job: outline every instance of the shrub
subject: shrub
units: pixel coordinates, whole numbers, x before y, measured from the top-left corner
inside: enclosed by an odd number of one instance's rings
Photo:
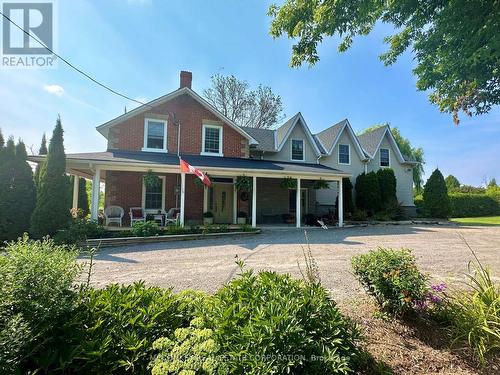
[[[450,194],[451,212],[451,217],[464,217],[485,216],[499,214],[500,212],[500,206],[496,200],[491,196],[487,194],[475,194],[455,193]]]
[[[331,374],[346,373],[352,369],[358,353],[356,342],[360,337],[356,325],[346,318],[342,316],[326,290],[318,283],[309,283],[272,272],[261,272],[257,274],[247,271],[221,289],[207,301],[203,313],[204,327],[213,330],[222,353],[228,359],[229,373],[274,374],[297,373],[327,373]]]
[[[438,218],[448,218],[451,211],[450,208],[450,201],[448,196],[447,189],[443,176],[437,168],[431,175],[427,181],[424,187],[423,197],[425,214]]]
[[[368,217],[368,215],[366,211],[365,210],[355,209],[352,216],[352,220],[357,221],[366,221]]]
[[[143,237],[155,236],[161,233],[161,230],[158,225],[155,221],[147,221],[143,222],[135,222],[133,225],[131,230],[134,235],[134,236]]]
[[[28,373],[30,369],[46,369],[53,365],[62,366],[73,348],[71,339],[62,334],[70,318],[74,313],[74,307],[77,296],[74,280],[82,268],[76,262],[77,252],[67,247],[55,245],[51,238],[40,241],[30,241],[26,235],[21,239],[7,245],[5,254],[0,257],[0,373]],[[64,348],[65,350],[58,351],[53,348]]]
[[[456,292],[446,298],[442,308],[438,313],[439,318],[444,320],[449,326],[454,343],[465,344],[472,348],[479,361],[484,365],[492,353],[498,353],[500,349],[500,282],[493,282],[489,268],[483,268],[479,263],[477,265],[469,264],[468,285],[471,290]]]
[[[82,343],[82,348],[80,356],[83,360],[75,360],[82,374],[120,374],[128,372],[138,374],[148,374],[148,365],[152,359],[153,350],[152,343],[163,335],[170,335],[178,328],[182,326],[183,318],[178,313],[180,302],[170,290],[156,287],[146,287],[143,282],[137,282],[131,285],[110,285],[103,289],[88,289],[83,296],[84,309],[78,319],[85,325],[85,339]]]
[[[357,177],[355,186],[356,192],[356,205],[358,209],[364,210],[370,215],[372,215],[381,209],[381,198],[380,187],[377,174],[375,172],[371,172],[367,174],[363,173]]]
[[[204,212],[203,215],[204,218],[213,218],[214,216],[212,212],[208,211],[206,212]]]
[[[394,202],[398,203],[397,202],[396,190],[397,184],[396,178],[393,170],[389,168],[382,168],[377,171],[377,175],[380,189],[381,207],[385,209],[389,206],[394,204]]]
[[[90,220],[83,218],[77,218],[72,220],[72,224],[66,229],[58,232],[54,237],[55,242],[61,244],[76,244],[89,239],[101,238],[104,236],[105,230],[103,226],[98,224],[96,221]]]
[[[192,320],[191,327],[177,329],[172,340],[168,338],[161,338],[154,342],[153,347],[159,353],[152,365],[152,375],[185,374],[206,374],[210,375],[223,374],[229,374],[227,363],[219,356],[220,346],[215,340],[216,338],[213,329],[203,328],[203,321],[200,317]]]
[[[367,292],[375,298],[381,309],[387,312],[398,315],[403,315],[413,311],[414,304],[424,299],[427,293],[426,278],[417,268],[414,257],[408,249],[397,250],[378,248],[367,253],[353,257],[351,261],[354,272],[356,276]]]

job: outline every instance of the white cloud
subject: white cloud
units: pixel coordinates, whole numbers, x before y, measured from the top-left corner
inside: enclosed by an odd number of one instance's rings
[[[44,85],[43,88],[45,91],[49,93],[60,97],[61,96],[62,96],[64,92],[64,88],[63,87],[58,85],[53,84],[51,85]]]

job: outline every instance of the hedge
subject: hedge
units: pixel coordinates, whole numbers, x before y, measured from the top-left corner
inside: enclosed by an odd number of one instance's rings
[[[451,217],[465,217],[486,216],[500,214],[500,194],[497,194],[496,200],[493,195],[483,194],[450,193],[450,198],[452,209]]]
[[[473,217],[497,215],[500,214],[500,192],[493,192],[495,193],[479,194],[455,193],[449,194],[452,209],[451,213],[451,217]],[[422,196],[420,194],[414,198],[415,205],[421,214],[425,216],[423,200]]]

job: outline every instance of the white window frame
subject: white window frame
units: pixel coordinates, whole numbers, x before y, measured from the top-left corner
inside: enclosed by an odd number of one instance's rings
[[[142,151],[153,152],[160,152],[164,153],[168,152],[167,147],[167,128],[168,122],[165,120],[150,118],[145,118],[144,123],[144,139]],[[148,134],[148,129],[149,121],[163,123],[164,127],[164,131],[163,148],[159,149],[155,148],[148,148],[147,146]]]
[[[379,166],[382,168],[390,168],[391,166],[391,150],[388,148],[380,148],[379,153]],[[389,162],[387,166],[383,166],[382,163],[382,159],[381,154],[382,154],[381,150],[383,149],[388,151],[388,160]]]
[[[144,180],[142,182],[142,199],[141,206],[144,210],[145,213],[157,213],[158,209],[146,209],[145,205],[146,195],[146,186]],[[162,196],[161,211],[165,213],[165,196],[166,198],[165,190],[166,176],[157,176],[161,179],[162,183]]]
[[[202,127],[202,150],[200,154],[200,155],[211,156],[216,156],[223,157],[223,126],[219,125],[209,124],[204,123]],[[218,129],[219,131],[219,152],[215,153],[213,152],[209,152],[205,151],[205,132],[207,128]]]
[[[338,164],[345,165],[350,165],[351,163],[351,149],[349,144],[339,144],[338,151]],[[347,146],[348,150],[348,157],[349,161],[348,163],[344,163],[340,161],[340,146]]]
[[[290,139],[290,160],[293,162],[303,162],[306,160],[305,151],[305,143],[304,139]],[[293,141],[300,141],[302,142],[302,146],[303,152],[302,159],[293,159]]]

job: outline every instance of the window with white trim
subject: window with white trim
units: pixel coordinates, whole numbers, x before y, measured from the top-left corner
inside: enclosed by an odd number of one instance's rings
[[[304,141],[302,140],[292,139],[291,142],[291,160],[296,161],[304,161],[305,157],[304,156]]]
[[[162,120],[150,119],[145,119],[144,132],[144,144],[143,151],[167,151],[167,122]]]
[[[380,151],[380,166],[383,167],[389,167],[390,165],[390,150],[386,148],[381,148]]]
[[[145,210],[149,211],[153,211],[164,210],[165,194],[164,183],[165,185],[165,177],[160,175],[160,183],[153,185],[147,185],[143,182],[143,206]]]
[[[202,154],[222,156],[222,145],[223,147],[222,140],[222,126],[203,124],[202,145]]]
[[[347,144],[339,144],[338,155],[339,164],[350,164],[350,146]]]

